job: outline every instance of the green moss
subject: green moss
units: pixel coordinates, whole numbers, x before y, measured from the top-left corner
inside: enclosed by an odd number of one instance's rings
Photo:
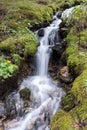
[[[76,98],[78,102],[82,102],[85,97],[86,99],[87,91],[85,85],[85,83],[87,79],[87,69],[85,69],[80,76],[78,76],[75,80],[73,84],[73,86],[71,90],[71,91]]]
[[[85,37],[84,33],[81,32],[81,34],[79,38],[78,35],[75,31],[75,28],[74,28],[72,29],[71,30],[68,35],[66,39],[67,43],[68,41],[68,46],[66,50],[67,60],[67,65],[68,65],[70,69],[73,74],[78,75],[83,71],[86,64],[86,55],[87,55],[86,51],[82,50],[81,49],[81,44],[79,43],[82,43],[84,44],[84,42],[86,42],[85,40],[87,39],[82,37]],[[84,36],[82,36],[83,33]],[[84,41],[83,43],[83,41],[84,38]]]
[[[51,130],[76,130],[73,125],[73,122],[71,117],[70,114],[67,113],[62,110],[61,110],[57,112],[52,119],[51,124]]]
[[[12,54],[12,59],[15,65],[16,64],[18,66],[20,66],[21,62],[21,61],[24,59],[19,56],[21,55],[16,54]]]
[[[32,33],[27,33],[23,35],[18,37],[18,43],[22,45],[24,49],[24,55],[26,58],[29,54],[31,56],[35,55],[37,48],[37,40],[34,34]]]
[[[87,29],[86,29],[81,32],[80,33],[80,46],[84,48],[85,49],[87,49]]]
[[[83,127],[81,128],[85,130],[86,129],[87,115],[87,100],[85,100],[87,99],[83,100],[83,102],[70,111],[70,113],[72,117],[73,118],[75,123],[80,124],[81,127]]]
[[[74,106],[75,108],[75,99],[74,95],[70,92],[68,92],[65,97],[63,97],[62,101],[62,105],[64,110],[67,111],[71,110]]]
[[[24,99],[25,100],[30,100],[30,97],[31,93],[29,89],[25,87],[24,89],[20,90],[20,97]]]
[[[16,42],[16,40],[12,37],[10,37],[0,43],[0,50],[10,52],[12,53],[15,52],[16,48],[15,44]]]

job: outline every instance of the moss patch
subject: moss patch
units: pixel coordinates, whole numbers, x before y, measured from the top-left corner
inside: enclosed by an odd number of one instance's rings
[[[22,47],[24,51],[24,56],[27,57],[28,55],[32,55],[30,56],[35,55],[37,48],[37,40],[33,33],[27,33],[23,35],[18,37],[18,42]]]
[[[9,37],[9,38],[5,40],[0,43],[0,50],[9,52],[13,53],[14,51],[15,53],[16,47],[15,45],[16,41],[13,37]]]
[[[62,110],[61,110],[57,112],[54,116],[51,122],[51,130],[75,130],[74,126],[73,125],[72,119],[70,115],[70,114],[67,113]]]

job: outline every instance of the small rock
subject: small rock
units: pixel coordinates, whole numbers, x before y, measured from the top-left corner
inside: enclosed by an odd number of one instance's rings
[[[69,70],[68,66],[64,66],[64,67],[60,69],[59,74],[59,76],[60,80],[61,80],[65,83],[71,83],[72,82],[72,78],[69,72]]]
[[[38,30],[38,36],[43,37],[44,35],[44,29],[42,28]]]
[[[59,12],[57,15],[57,19],[58,17],[60,20],[62,13],[63,12]]]

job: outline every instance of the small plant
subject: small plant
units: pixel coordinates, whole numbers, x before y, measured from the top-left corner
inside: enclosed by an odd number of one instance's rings
[[[0,59],[0,77],[6,79],[10,77],[12,77],[13,74],[18,70],[18,66],[14,64],[12,64],[10,60],[6,60],[4,56],[1,56]]]

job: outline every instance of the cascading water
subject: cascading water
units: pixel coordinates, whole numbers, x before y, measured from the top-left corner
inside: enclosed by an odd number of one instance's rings
[[[13,127],[7,128],[5,129],[8,130],[50,130],[49,124],[50,126],[50,121],[52,117],[58,109],[60,109],[61,106],[60,105],[61,99],[65,94],[62,88],[59,87],[61,86],[58,86],[56,82],[55,82],[49,77],[48,70],[48,66],[50,58],[50,57],[52,50],[53,45],[54,47],[55,41],[56,32],[58,32],[59,26],[59,25],[61,22],[61,20],[57,18],[56,14],[53,18],[55,18],[55,20],[51,23],[49,27],[45,28],[44,29],[44,36],[42,37],[38,36],[38,32],[37,30],[36,34],[38,41],[39,39],[40,45],[38,48],[37,55],[36,53],[37,65],[37,72],[36,76],[29,77],[23,81],[23,82],[20,87],[20,89],[22,89],[26,87],[29,88],[32,94],[32,102],[29,108],[28,113],[29,114],[25,114],[25,116],[21,118],[17,121],[18,120],[10,122],[10,124],[15,124],[11,126]],[[59,42],[58,36],[57,38],[57,42]],[[49,42],[49,38],[50,40],[50,45]],[[30,127],[33,126],[32,128]],[[43,116],[43,120],[42,118]]]

